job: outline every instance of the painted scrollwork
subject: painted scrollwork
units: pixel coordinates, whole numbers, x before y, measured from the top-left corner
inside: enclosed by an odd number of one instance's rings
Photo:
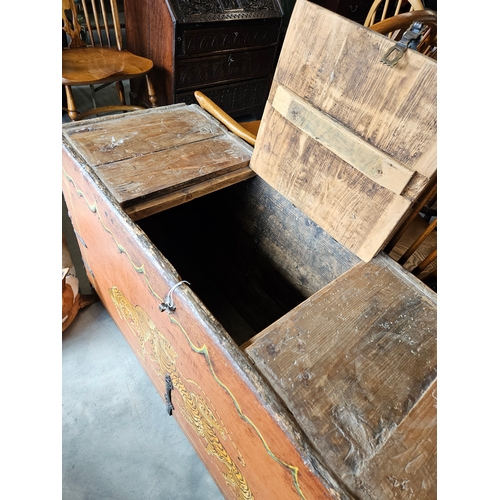
[[[176,365],[176,361],[178,356],[171,344],[161,333],[146,312],[139,306],[133,306],[117,287],[111,287],[108,292],[121,318],[125,321],[136,338],[140,347],[139,354],[143,360],[148,357],[158,376],[162,378],[167,374],[171,377],[174,389],[178,391],[182,400],[182,404],[179,409],[185,419],[201,439],[205,441],[205,449],[208,454],[214,456],[223,466],[223,470],[219,469],[226,483],[237,491],[235,497],[239,500],[250,500],[254,498],[245,478],[227,451],[221,439],[225,440],[227,436],[227,431],[218,419],[202,395],[188,389],[184,380]]]

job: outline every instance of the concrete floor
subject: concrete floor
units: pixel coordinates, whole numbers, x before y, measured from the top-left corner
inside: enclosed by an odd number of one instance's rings
[[[203,464],[173,418],[167,415],[164,402],[156,391],[130,348],[101,303],[97,302],[79,311],[75,320],[62,335],[62,500],[217,500],[223,497]],[[63,228],[80,283],[82,293],[88,293],[89,288],[63,200]],[[86,87],[77,91],[74,96],[83,108],[88,107],[90,93]],[[99,103],[115,96],[112,86],[98,94]],[[70,120],[63,114],[63,123]]]

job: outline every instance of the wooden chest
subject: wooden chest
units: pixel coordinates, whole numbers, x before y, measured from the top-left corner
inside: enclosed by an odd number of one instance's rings
[[[151,59],[155,64],[151,76],[157,97],[157,105],[164,105],[183,102],[188,104],[195,103],[193,92],[200,89],[215,102],[233,116],[262,112],[266,101],[277,59],[277,51],[283,14],[280,2],[276,0],[227,0],[202,2],[187,0],[125,0],[125,9],[128,49],[137,54]],[[144,82],[131,81],[131,100],[147,107],[148,99]]]
[[[63,189],[88,276],[159,393],[228,499],[386,499],[436,499],[436,294],[379,250],[395,229],[410,204],[435,173],[435,62],[415,53],[407,54],[394,69],[378,62],[391,43],[382,36],[304,0],[298,0],[282,53],[254,151],[195,105],[182,104],[63,125]],[[311,41],[304,23],[316,26],[319,35]],[[329,56],[322,63],[316,55],[319,49]],[[362,161],[369,154],[375,173]],[[405,82],[405,92],[395,82]]]

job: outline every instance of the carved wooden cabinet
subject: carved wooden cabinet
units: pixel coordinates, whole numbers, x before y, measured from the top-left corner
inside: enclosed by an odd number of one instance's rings
[[[279,0],[148,0],[125,0],[125,13],[127,36],[127,48],[137,54],[153,60],[155,67],[151,76],[156,92],[158,106],[183,102],[188,104],[195,103],[193,92],[199,89],[233,116],[262,112],[269,90],[277,58],[283,12]],[[141,82],[131,82],[131,101],[145,106],[148,101],[146,89]]]

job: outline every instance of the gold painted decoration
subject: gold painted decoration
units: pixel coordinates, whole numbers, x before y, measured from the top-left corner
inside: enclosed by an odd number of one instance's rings
[[[224,466],[224,470],[219,469],[227,484],[235,488],[237,500],[249,500],[254,498],[246,480],[225,449],[218,436],[217,431],[223,440],[230,438],[220,418],[216,418],[206,400],[194,391],[188,391],[176,366],[177,354],[169,342],[160,332],[144,310],[139,306],[133,306],[118,288],[113,286],[108,291],[121,318],[125,321],[136,338],[140,349],[135,353],[144,361],[147,355],[154,364],[156,373],[162,380],[167,373],[171,378],[175,389],[180,392],[183,404],[180,409],[183,416],[200,437],[206,441],[205,448],[208,454],[217,458]],[[240,418],[250,426],[256,434],[270,458],[281,466],[290,474],[295,491],[301,500],[306,500],[299,483],[299,468],[283,461],[272,451],[259,429],[243,411],[231,390],[217,377],[206,345],[199,346],[195,345],[185,330],[175,317],[169,314],[170,321],[179,328],[192,351],[203,356],[213,378],[231,399]],[[155,299],[162,301],[163,297],[154,290],[147,274],[144,264],[134,262],[130,254],[104,222],[95,199],[91,202],[63,167],[63,172],[66,184],[75,190],[79,198],[83,198],[87,207],[97,218],[106,233],[111,237],[119,252],[124,255],[134,270],[143,278],[150,293]],[[240,463],[246,467],[244,459],[233,442]],[[199,387],[195,382],[189,381],[190,383]]]
[[[184,383],[183,378],[176,365],[177,354],[170,343],[160,332],[144,310],[139,305],[133,306],[118,288],[112,287],[109,291],[110,296],[121,318],[125,321],[136,338],[141,348],[140,355],[143,360],[148,356],[151,361],[158,376],[162,378],[167,374],[171,377],[175,389],[179,392],[183,403],[180,408],[181,413],[200,438],[205,440],[205,449],[208,454],[216,457],[224,467],[220,472],[228,485],[236,489],[236,499],[241,500],[250,500],[254,498],[246,480],[230,456],[219,438],[218,432],[224,440],[228,434],[225,428],[218,422],[209,406],[202,396],[193,391],[188,391]]]

